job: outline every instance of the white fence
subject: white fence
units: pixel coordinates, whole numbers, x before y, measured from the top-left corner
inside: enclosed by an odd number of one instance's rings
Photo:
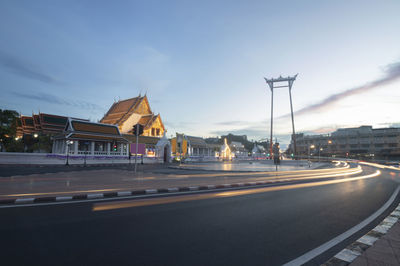
[[[129,163],[129,156],[110,156],[102,155],[98,156],[80,155],[77,156],[61,154],[33,153],[22,153],[4,152],[0,152],[0,164],[10,164],[33,165],[65,165],[68,159],[68,164],[74,165],[83,164],[125,164]],[[163,161],[154,157],[143,157],[143,163],[147,164],[152,163],[160,163]],[[134,163],[135,158],[132,155],[131,159],[131,163]],[[140,163],[142,162],[142,158],[138,157],[137,161]]]

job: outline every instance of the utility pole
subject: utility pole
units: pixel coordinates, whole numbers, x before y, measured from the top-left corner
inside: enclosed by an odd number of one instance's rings
[[[289,89],[290,105],[291,110],[292,130],[292,135],[294,150],[294,157],[296,157],[297,151],[296,138],[295,133],[294,118],[292,102],[291,91],[293,83],[296,78],[298,74],[296,74],[296,75],[292,77],[288,76],[289,77],[285,78],[281,76],[279,78],[275,79],[274,78],[270,79],[264,78],[266,82],[269,86],[271,91],[271,116],[270,137],[270,154],[274,153],[273,152],[273,102],[273,98],[274,88],[281,88],[286,87]],[[275,83],[278,83],[278,86],[275,86]],[[287,85],[285,84],[287,81]]]
[[[135,153],[135,174],[137,171],[137,162],[138,146],[138,140],[140,129],[140,124],[135,125],[137,126],[136,129],[136,138]]]
[[[137,163],[138,147],[138,138],[143,132],[143,126],[139,124],[137,124],[133,126],[133,133],[136,137],[135,154],[135,174],[137,171]]]

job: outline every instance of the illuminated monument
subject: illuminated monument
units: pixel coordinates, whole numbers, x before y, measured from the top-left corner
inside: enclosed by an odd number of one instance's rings
[[[227,140],[228,139],[224,138],[224,143],[221,147],[220,152],[220,158],[223,160],[231,160],[232,158],[231,150],[228,144],[227,145]]]

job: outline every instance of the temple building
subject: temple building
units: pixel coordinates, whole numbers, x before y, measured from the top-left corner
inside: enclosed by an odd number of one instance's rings
[[[155,137],[160,138],[164,135],[165,129],[164,125],[159,114],[156,115],[151,111],[147,96],[146,95],[142,96],[139,95],[138,97],[128,99],[116,102],[114,102],[112,106],[100,121],[100,123],[109,124],[118,126],[119,130],[122,134],[132,134],[133,126],[140,123],[144,128],[142,136]]]
[[[46,134],[57,134],[63,132],[67,123],[68,119],[67,117],[42,113],[37,114],[33,114],[32,116],[21,116],[19,120],[17,120],[17,137],[21,137],[24,135],[30,135],[35,133]]]
[[[128,156],[129,149],[128,144],[128,140],[122,137],[117,126],[97,123],[81,120],[68,118],[67,123],[62,134],[56,135],[54,138],[52,153],[63,154],[78,155],[101,156]]]

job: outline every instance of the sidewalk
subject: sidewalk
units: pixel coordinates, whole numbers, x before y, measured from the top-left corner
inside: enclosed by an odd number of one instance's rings
[[[349,265],[355,266],[366,265],[400,265],[400,222],[397,222],[384,236],[375,242],[373,246],[369,248],[360,256]]]

